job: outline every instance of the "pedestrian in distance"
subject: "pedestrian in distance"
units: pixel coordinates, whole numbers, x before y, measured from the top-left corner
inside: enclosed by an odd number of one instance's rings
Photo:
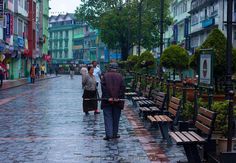
[[[93,75],[95,76],[97,89],[98,91],[100,80],[101,82],[101,71],[99,67],[100,66],[98,66],[96,61],[92,61],[92,65],[94,69]],[[99,110],[97,107],[96,111],[99,115]],[[97,91],[97,95],[99,99],[99,94]]]
[[[73,79],[74,75],[75,68],[73,64],[72,63],[69,67],[69,72],[70,70],[69,74],[70,72],[70,78]]]
[[[38,63],[35,68],[36,74],[36,78],[39,79],[40,73],[40,68]]]
[[[36,73],[36,69],[34,65],[32,65],[30,69],[30,77],[31,81],[30,79],[31,83],[33,83],[35,82]]]
[[[55,67],[55,74],[57,77],[59,69],[58,65],[57,64]]]
[[[4,68],[0,66],[0,86],[1,88],[3,84],[4,74]]]
[[[89,99],[96,99],[97,97],[97,93],[96,80],[94,75],[93,74],[94,68],[90,66],[88,68],[88,74],[86,74],[82,80],[82,86],[84,90],[83,97],[83,111],[87,116],[89,113],[89,111],[94,111],[94,114],[97,114],[96,111],[98,103],[97,100],[86,100]]]
[[[44,64],[42,64],[40,68],[41,72],[41,77],[44,78],[45,76],[45,72],[46,68]]]
[[[101,84],[102,92],[102,99],[108,99],[106,100],[102,100],[101,107],[103,111],[104,116],[105,130],[106,136],[105,134],[104,140],[106,140],[115,139],[120,137],[118,134],[119,127],[119,123],[121,112],[121,111],[124,107],[124,101],[123,101],[119,99],[124,99],[125,87],[124,81],[122,75],[117,71],[118,69],[118,64],[113,62],[109,66],[109,71],[105,72],[102,78]]]

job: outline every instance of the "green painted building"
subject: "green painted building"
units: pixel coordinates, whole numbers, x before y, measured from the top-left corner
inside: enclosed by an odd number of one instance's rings
[[[52,62],[54,64],[66,64],[70,63],[73,59],[73,37],[74,29],[79,27],[79,24],[77,24],[75,19],[74,14],[70,14],[68,13],[64,15],[52,16],[49,19],[49,49],[51,53],[53,59]]]
[[[43,35],[44,43],[42,49],[42,53],[44,54],[48,54],[48,38],[49,38],[48,34],[48,30],[49,14],[49,0],[43,0],[43,20],[42,18],[43,26]]]

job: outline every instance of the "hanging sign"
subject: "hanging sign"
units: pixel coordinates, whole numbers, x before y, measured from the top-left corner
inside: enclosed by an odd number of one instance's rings
[[[207,49],[201,49],[200,55],[199,74],[199,84],[202,85],[208,86],[212,85],[213,77],[213,50]]]
[[[4,18],[4,0],[0,0],[0,20],[3,20]]]

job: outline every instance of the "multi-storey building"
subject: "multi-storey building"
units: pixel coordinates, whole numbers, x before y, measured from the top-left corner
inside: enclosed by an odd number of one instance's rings
[[[50,25],[49,30],[49,48],[51,52],[54,64],[59,64],[80,63],[88,63],[94,60],[99,62],[104,61],[105,57],[104,55],[105,45],[100,41],[98,31],[89,27],[89,25],[77,21],[73,14],[67,14],[65,15],[51,16],[49,21]]]
[[[36,63],[41,64],[46,64],[48,60],[47,59],[49,54],[48,53],[48,29],[49,11],[49,0],[38,0],[37,3],[36,25],[36,34],[37,46],[36,51],[37,55],[37,59]]]
[[[191,8],[189,12],[191,15],[191,31],[190,35],[191,39],[191,49],[193,50],[204,42],[210,32],[213,28],[219,28],[226,36],[226,26],[225,22],[227,19],[227,1],[221,0],[192,0],[191,3]],[[236,19],[236,1],[234,1],[233,11],[233,21],[235,21]],[[233,29],[233,44],[235,48],[236,46],[236,30],[234,27]]]
[[[64,15],[52,16],[49,18],[49,49],[51,53],[53,59],[53,63],[56,64],[65,64],[70,63],[73,59],[73,53],[72,48],[73,42],[73,35],[74,27],[75,29],[78,25],[76,22],[73,14],[68,14]]]
[[[8,0],[5,4],[6,8],[5,9],[5,21],[6,26],[4,34],[4,39],[5,41],[9,46],[10,47],[7,53],[8,55],[8,59],[6,62],[8,65],[8,76],[10,79],[14,79],[23,77],[27,76],[28,60],[26,56],[27,54],[26,50],[27,46],[28,38],[27,40],[28,22],[28,4],[27,0],[17,0],[19,1]]]
[[[227,19],[227,1],[221,0],[176,0],[172,2],[170,10],[171,10],[171,14],[174,19],[174,23],[165,34],[165,47],[169,46],[170,43],[180,44],[192,53],[193,53],[195,49],[201,45],[205,40],[213,28],[219,28],[226,36],[226,26],[225,22]],[[236,1],[234,0],[233,11],[233,21],[236,21]],[[236,28],[233,28],[233,44],[236,48]]]
[[[164,41],[164,47],[168,47],[171,44],[179,44],[186,48],[187,50],[189,47],[189,34],[190,30],[189,21],[190,14],[187,12],[190,11],[191,0],[174,0],[170,6],[171,16],[173,17],[173,21],[174,23],[170,26],[169,26],[167,31],[165,32]]]

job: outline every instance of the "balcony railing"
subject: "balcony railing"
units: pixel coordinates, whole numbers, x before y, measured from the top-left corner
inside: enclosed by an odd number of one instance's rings
[[[204,8],[204,6],[207,6],[213,3],[215,0],[192,0],[191,7],[191,9],[189,13],[191,13],[200,9]]]

